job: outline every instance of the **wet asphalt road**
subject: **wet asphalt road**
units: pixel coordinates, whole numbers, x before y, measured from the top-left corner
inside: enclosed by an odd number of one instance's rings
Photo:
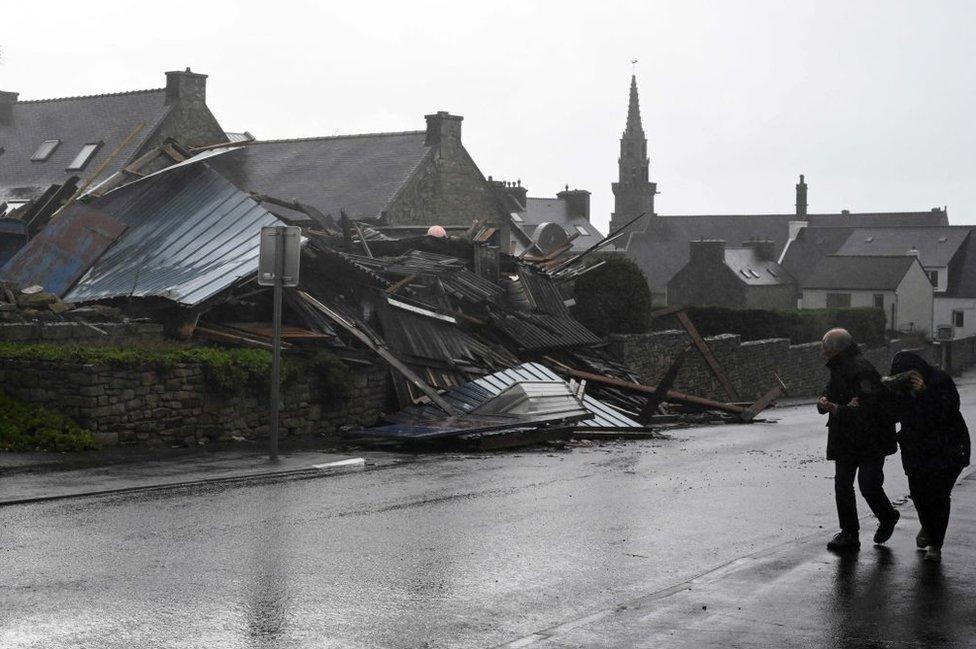
[[[0,647],[493,647],[574,618],[660,590],[745,555],[822,532],[825,540],[835,527],[830,464],[823,460],[824,428],[811,406],[773,411],[780,423],[691,429],[675,433],[673,439],[604,444],[591,448],[430,457],[395,467],[319,479],[96,498],[0,509]],[[893,500],[908,492],[897,458],[888,458],[886,485]],[[968,416],[974,414],[972,387],[963,392]]]

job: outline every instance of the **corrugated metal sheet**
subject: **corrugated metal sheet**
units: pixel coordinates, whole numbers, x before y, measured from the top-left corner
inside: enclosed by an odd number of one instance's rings
[[[544,382],[565,384],[562,378],[545,366],[538,363],[530,362],[496,372],[469,382],[452,389],[442,395],[445,400],[460,413],[469,414],[491,399],[516,383],[525,382]],[[645,429],[640,423],[593,397],[584,394],[582,402],[590,416],[575,423],[574,427],[583,430],[610,430]],[[412,425],[426,425],[444,421],[444,412],[430,405],[408,408],[398,414],[397,418]],[[447,427],[458,431],[460,424],[452,421]],[[383,427],[383,431],[390,432],[395,427]]]
[[[507,335],[520,350],[528,351],[600,344],[602,340],[580,323],[569,317],[558,317],[540,313],[513,312],[504,316],[499,316],[493,319],[495,326]]]
[[[241,280],[253,276],[257,270],[260,229],[265,226],[281,225],[280,221],[249,197],[204,164],[195,164],[151,177],[116,190],[92,202],[94,206],[127,224],[129,228],[65,297],[66,301],[83,302],[128,296],[166,298],[185,305],[196,305],[216,295]]]
[[[0,271],[0,278],[22,288],[31,285],[42,285],[46,291],[62,296],[118,238],[126,230],[126,224],[86,205],[76,203],[54,219],[33,239],[6,263]]]

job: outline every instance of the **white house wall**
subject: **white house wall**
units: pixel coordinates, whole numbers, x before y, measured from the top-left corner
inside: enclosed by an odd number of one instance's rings
[[[912,264],[896,291],[898,300],[896,310],[897,321],[894,328],[900,331],[923,331],[929,334],[933,334],[933,287],[927,275],[919,264]]]
[[[851,295],[851,308],[875,306],[874,298],[875,294],[882,294],[884,299],[884,308],[886,319],[886,327],[892,330],[893,326],[891,321],[892,313],[892,306],[896,301],[896,293],[892,291],[855,291],[840,289],[823,290],[819,289],[803,289],[799,305],[800,309],[821,309],[826,308],[826,297],[828,293],[833,294],[838,293]]]
[[[936,296],[934,302],[934,327],[953,325],[952,313],[957,310],[963,312],[964,322],[964,327],[953,327],[954,338],[970,337],[976,335],[976,298],[948,298]]]

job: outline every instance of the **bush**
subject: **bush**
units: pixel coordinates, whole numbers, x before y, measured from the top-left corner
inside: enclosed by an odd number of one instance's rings
[[[759,340],[773,338],[788,338],[794,344],[819,341],[827,330],[836,327],[846,328],[858,342],[877,347],[885,343],[885,315],[882,309],[868,308],[790,310],[767,311],[763,310],[744,310],[716,307],[690,307],[686,310],[690,318],[702,335],[711,336],[725,333],[738,334],[745,340]],[[681,329],[680,325],[674,316],[656,319],[652,324],[654,330]]]
[[[0,393],[0,451],[33,451],[37,450],[63,452],[71,452],[97,448],[98,445],[91,432],[81,427],[68,417],[39,406],[23,402]]]
[[[650,314],[652,309],[651,294],[644,274],[635,262],[618,254],[596,255],[585,263],[589,268],[600,262],[605,262],[601,266],[585,273],[575,281],[575,305],[572,315],[593,332],[601,336],[613,333],[643,333],[649,329],[651,321]]]

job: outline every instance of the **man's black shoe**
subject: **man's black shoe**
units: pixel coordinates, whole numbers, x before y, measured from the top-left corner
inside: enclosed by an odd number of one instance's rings
[[[916,544],[918,549],[922,550],[926,550],[929,543],[928,536],[924,528],[921,528],[916,537]]]
[[[834,551],[860,549],[860,542],[857,534],[847,531],[841,531],[834,536],[827,544],[827,548]]]
[[[900,513],[895,509],[891,518],[886,521],[881,522],[873,538],[875,544],[882,544],[888,540],[892,535],[894,528],[900,517]]]

